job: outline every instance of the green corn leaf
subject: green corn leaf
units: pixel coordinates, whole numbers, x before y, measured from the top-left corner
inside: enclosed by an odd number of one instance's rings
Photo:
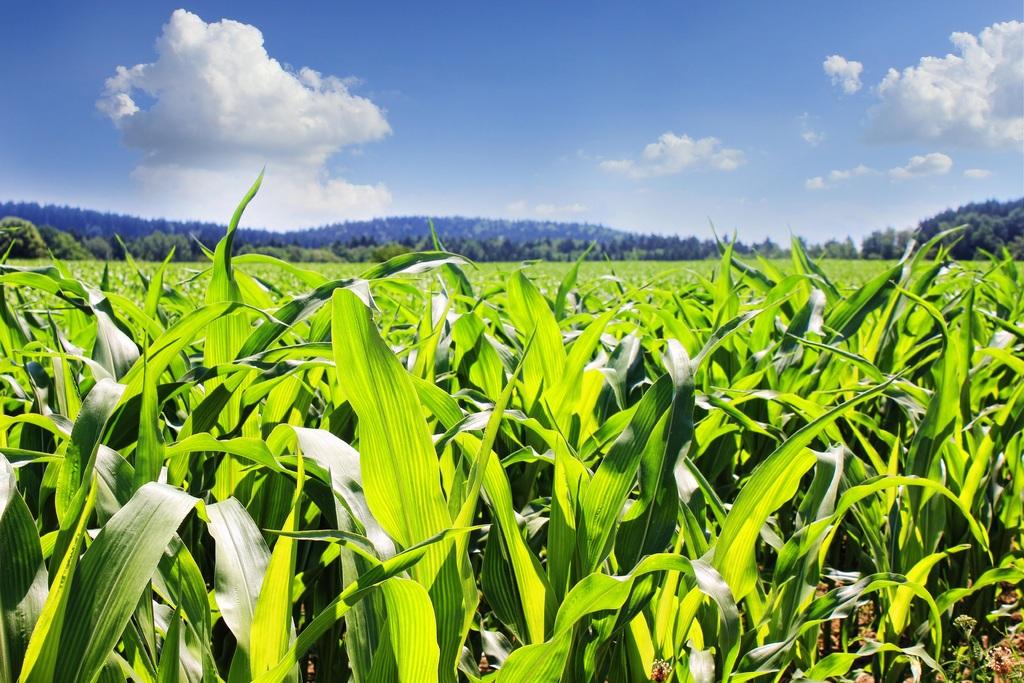
[[[593,572],[610,551],[610,543],[614,529],[620,518],[624,504],[637,476],[637,472],[644,449],[662,415],[672,404],[675,392],[671,376],[667,374],[661,377],[645,394],[628,426],[603,459],[588,488],[582,502],[582,534],[576,538],[584,544],[579,548],[580,557],[585,558],[584,573]]]
[[[389,645],[393,649],[397,670],[397,680],[403,683],[429,683],[437,680],[440,653],[434,635],[436,628],[430,596],[422,586],[413,581],[396,577],[384,581],[380,586],[389,616],[388,621]]]
[[[92,483],[96,457],[103,431],[126,387],[105,378],[97,383],[86,397],[74,426],[65,456],[60,467],[56,496],[56,506],[61,525],[53,558],[56,563],[62,562],[73,535],[73,528],[79,521]]]
[[[365,305],[356,295],[346,290],[337,290],[333,296],[332,338],[339,382],[359,418],[359,448],[366,499],[372,513],[384,529],[403,546],[410,547],[447,528],[452,523],[440,487],[437,461],[412,381],[381,338]],[[441,558],[437,557],[418,570],[427,573],[438,570]]]
[[[574,627],[585,617],[596,612],[621,609],[631,595],[634,583],[646,575],[656,572],[673,571],[682,573],[717,605],[723,638],[719,645],[723,654],[724,676],[727,677],[738,654],[739,612],[724,580],[708,565],[700,561],[692,561],[677,555],[660,554],[645,557],[627,577],[616,577],[600,574],[591,574],[574,587],[566,597],[559,610],[552,637],[544,643],[522,647],[511,654],[496,679],[501,683],[529,682],[533,683],[554,682],[561,680],[571,644],[570,636]]]
[[[274,545],[253,612],[249,648],[251,672],[256,676],[271,669],[286,652],[295,632],[291,617],[293,599],[291,578],[294,574],[297,554],[296,539],[282,534]],[[301,456],[297,459],[298,467],[291,509],[282,529],[287,532],[294,531],[298,523],[302,508],[302,494],[305,476],[304,461]]]
[[[55,675],[57,680],[91,680],[99,673],[127,623],[144,589],[151,579],[162,555],[185,516],[197,503],[196,498],[163,484],[149,483],[139,489],[129,502],[107,523],[83,557],[75,572],[60,640]]]
[[[430,548],[440,543],[450,542],[453,537],[472,531],[469,529],[449,529],[382,562],[363,574],[355,581],[347,585],[341,594],[319,612],[298,636],[288,651],[273,669],[255,679],[255,683],[276,683],[283,680],[288,673],[296,666],[301,656],[335,623],[346,615],[349,610],[382,582],[412,568],[426,556]]]
[[[215,593],[221,616],[238,643],[237,662],[232,663],[233,681],[237,676],[244,680],[252,675],[249,663],[249,649],[251,629],[256,605],[270,558],[270,554],[262,535],[242,505],[233,497],[219,503],[207,507],[210,534],[214,540],[216,552]]]
[[[831,409],[792,435],[760,464],[741,490],[726,519],[713,550],[713,566],[722,574],[736,598],[741,599],[753,590],[757,580],[755,548],[759,532],[770,514],[793,496],[801,478],[814,465],[814,456],[806,448],[824,428],[847,412],[884,391],[891,381],[858,393],[854,398]]]
[[[17,488],[14,468],[0,455],[0,547],[4,548],[0,556],[0,667],[0,678],[9,681],[17,680],[32,633],[43,609],[47,593],[47,574],[38,533],[31,512]]]
[[[51,572],[50,589],[29,640],[20,674],[18,678],[19,683],[41,683],[54,680],[55,671],[60,650],[62,632],[72,591],[73,578],[79,562],[79,549],[84,540],[87,523],[96,499],[96,485],[91,485],[68,547],[55,572]]]

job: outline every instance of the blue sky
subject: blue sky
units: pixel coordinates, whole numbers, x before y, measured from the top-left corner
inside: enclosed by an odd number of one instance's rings
[[[7,104],[0,109],[0,199],[30,199],[151,215],[224,221],[260,166],[267,165],[267,181],[245,222],[280,229],[375,215],[429,213],[591,221],[646,232],[710,235],[709,222],[746,240],[859,236],[885,225],[904,227],[935,211],[967,201],[1024,195],[1024,27],[1019,0],[979,2],[479,3],[201,2],[20,3],[3,8],[5,45],[0,76]]]

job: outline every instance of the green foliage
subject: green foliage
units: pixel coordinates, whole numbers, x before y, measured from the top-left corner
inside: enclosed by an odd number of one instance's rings
[[[847,237],[845,241],[840,241],[832,239],[828,240],[821,245],[808,250],[811,255],[816,258],[835,259],[854,259],[858,258],[859,254],[858,248],[853,242],[851,238]],[[897,258],[899,254],[892,257]]]
[[[102,237],[95,236],[87,238],[82,242],[82,246],[91,254],[93,258],[104,261],[109,260],[114,256],[115,252],[110,243]]]
[[[73,236],[50,226],[39,226],[39,233],[53,256],[61,261],[76,260],[87,260],[93,258],[93,254]]]
[[[566,262],[581,260],[695,260],[719,257],[719,246],[715,241],[684,237],[628,233],[597,226],[456,218],[442,218],[446,246],[473,261],[517,261],[535,259]],[[1006,248],[1015,259],[1024,259],[1024,199],[1011,202],[984,202],[946,211],[921,222],[917,230],[900,230],[890,227],[867,234],[859,249],[849,237],[843,241],[833,239],[812,246],[801,242],[802,249],[813,258],[891,260],[901,258],[911,240],[927,241],[950,228],[966,226],[939,241],[958,259],[983,259]],[[126,259],[124,247],[135,261],[162,261],[171,252],[175,261],[197,261],[205,259],[202,243],[211,244],[220,237],[221,227],[208,223],[182,223],[151,221],[110,214],[96,214],[92,219],[109,221],[99,226],[89,223],[82,232],[83,210],[23,204],[7,207],[67,221],[69,232],[46,226],[40,228],[47,247],[60,260],[88,259],[87,251],[99,260]],[[429,218],[384,219],[281,233],[241,229],[235,250],[241,254],[262,254],[293,263],[382,262],[400,254],[434,249],[434,239],[428,229]],[[737,241],[732,246],[733,252],[773,259],[792,257],[792,252],[767,239],[749,246]],[[36,258],[46,253],[23,249],[15,257]],[[124,240],[117,236],[119,224],[128,230]]]
[[[451,250],[477,262],[540,260],[569,263],[580,259],[607,260],[689,261],[718,258],[720,249],[716,240],[691,236],[635,234],[587,224],[452,217],[432,218],[415,216],[374,219],[278,233],[261,230],[238,230],[235,253],[259,253],[294,263],[379,262],[408,251],[425,251],[436,248],[430,225]],[[61,229],[44,233],[46,243],[60,259],[83,258],[78,251],[71,257],[69,238],[80,243],[99,260],[125,259],[122,241],[135,260],[160,262],[173,249],[174,261],[203,261],[203,244],[211,245],[220,239],[224,227],[209,223],[155,220],[62,207],[10,202],[0,205],[0,210],[46,223],[54,223]],[[955,259],[983,259],[1006,248],[1018,260],[1024,259],[1024,199],[1003,202],[993,201],[969,204],[921,221],[916,230],[897,230],[891,227],[869,233],[858,247],[849,236],[844,240],[830,239],[820,244],[802,244],[803,249],[813,258],[892,260],[900,258],[913,237],[923,242],[952,228],[967,227],[941,240]],[[733,252],[773,259],[790,258],[791,251],[768,238],[756,244],[733,243]]]
[[[975,259],[984,258],[986,254],[996,254],[1006,248],[1015,259],[1024,259],[1024,198],[1011,201],[1001,202],[993,200],[968,204],[955,209],[949,209],[921,222],[915,231],[898,231],[892,228],[873,232],[864,239],[861,250],[863,258],[895,259],[902,254],[912,237],[925,241],[954,228],[964,227],[962,231],[950,234],[941,241],[949,250],[952,257],[962,259]]]
[[[383,262],[402,254],[408,253],[412,250],[407,246],[393,242],[390,242],[374,248],[372,252],[372,260],[378,262]]]
[[[978,258],[984,253],[995,254],[1005,247],[1018,259],[1024,259],[1024,198],[1015,201],[1001,202],[993,200],[985,202],[971,203],[954,210],[948,210],[922,222],[919,227],[921,236],[928,239],[950,228],[963,225],[968,227],[962,234],[951,240],[951,255],[960,258]]]
[[[235,249],[243,202],[228,231],[200,265],[72,262],[0,265],[0,594],[0,681],[276,681],[537,682],[817,680],[1008,680],[1021,659],[1024,505],[1024,274],[1005,256],[970,265],[951,259],[943,233],[897,262],[816,261],[794,240],[789,261],[747,262],[733,245],[722,245],[718,263],[476,266],[442,249],[394,254],[378,265],[305,265]],[[184,248],[155,238],[146,247]]]
[[[865,258],[891,260],[899,258],[905,251],[908,243],[912,238],[912,233],[908,231],[898,231],[890,227],[884,230],[873,232],[862,241],[862,253]]]
[[[35,225],[27,221],[13,217],[6,217],[0,220],[0,254],[6,254],[12,258],[19,258],[30,259],[47,257],[47,246]]]

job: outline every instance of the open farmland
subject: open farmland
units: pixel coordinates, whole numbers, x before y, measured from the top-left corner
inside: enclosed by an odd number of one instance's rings
[[[710,278],[719,266],[719,261],[634,261],[582,261],[578,267],[577,282],[583,285],[617,280],[630,287],[649,285],[671,287],[691,284],[699,278]],[[100,284],[106,269],[109,288],[122,294],[145,295],[144,281],[156,272],[161,264],[149,262],[129,263],[121,261],[69,261],[64,264],[73,277]],[[511,272],[522,269],[534,283],[543,288],[552,287],[556,290],[574,264],[565,262],[532,261],[527,263],[489,262],[467,264],[461,269],[473,285],[486,287],[503,283]],[[896,261],[852,260],[821,260],[816,263],[829,278],[845,287],[858,286],[895,265]],[[302,280],[257,256],[243,255],[234,257],[234,262],[267,287],[284,295],[301,293],[305,286]],[[163,269],[165,283],[202,301],[211,263],[170,262]],[[359,277],[372,263],[304,263],[300,266],[329,280]],[[751,262],[781,278],[794,272],[793,262],[788,259],[768,259],[759,263],[755,257]],[[12,264],[28,267],[41,267],[52,263],[44,260],[13,260]],[[977,271],[989,268],[988,262],[968,262],[964,266]]]
[[[646,263],[478,269],[443,251],[404,255],[375,266],[298,267],[263,256],[232,257],[232,226],[206,266],[7,265],[0,267],[0,408],[0,680],[61,681],[584,681],[906,680],[1019,680],[1024,478],[1024,285],[1013,261],[961,265],[928,244],[898,262],[815,265],[796,246],[792,263],[744,262],[724,247],[721,261],[692,267]]]
[[[629,288],[647,286],[669,288],[690,286],[701,278],[710,279],[719,267],[720,261],[633,261],[584,261],[578,264],[576,282],[582,289],[597,285],[614,287],[616,281]],[[577,267],[574,263],[541,261],[525,262],[488,262],[463,264],[462,270],[474,287],[486,288],[502,285],[512,272],[522,270],[539,288],[556,290],[570,270]],[[129,296],[144,296],[148,279],[160,268],[160,264],[149,262],[128,263],[121,261],[67,261],[64,265],[72,277],[99,284],[106,276],[109,290]],[[822,272],[846,294],[896,265],[896,261],[824,259],[815,262]],[[241,255],[233,260],[262,285],[280,295],[299,295],[307,286],[302,280],[259,256]],[[170,262],[163,269],[164,283],[202,302],[209,279],[210,263]],[[330,280],[360,277],[373,263],[304,263],[299,267]],[[780,280],[798,271],[791,259],[761,259],[739,256],[740,261],[746,261]],[[989,262],[958,262],[960,268],[983,273],[992,267]],[[28,267],[47,266],[52,262],[39,260],[14,260],[12,264]],[[1016,261],[1016,269],[1024,278],[1024,261]]]

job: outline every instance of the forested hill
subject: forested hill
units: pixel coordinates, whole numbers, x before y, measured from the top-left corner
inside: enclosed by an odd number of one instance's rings
[[[88,258],[122,259],[126,249],[139,260],[162,260],[173,248],[175,260],[191,261],[205,258],[199,242],[212,247],[224,233],[224,226],[215,223],[156,220],[69,207],[8,202],[0,204],[0,254],[13,243],[11,258],[37,258],[50,254],[64,260]],[[588,224],[541,221],[443,217],[432,220],[447,249],[479,261],[574,260],[588,250],[588,258],[622,260],[695,260],[718,257],[720,247],[714,240],[678,235],[644,235]],[[898,259],[916,231],[922,240],[949,228],[967,224],[968,228],[946,239],[956,259],[972,259],[1007,248],[1016,259],[1024,259],[1024,199],[1001,202],[993,200],[947,210],[920,222],[913,230],[879,229],[869,233],[858,246],[849,238],[804,244],[812,257]],[[393,217],[350,222],[288,232],[240,228],[236,237],[238,253],[259,252],[292,261],[355,261],[382,260],[402,251],[432,249],[428,217]],[[734,243],[736,253],[778,257],[788,255],[789,247],[767,240],[755,244]]]
[[[239,241],[250,245],[289,244],[305,247],[318,248],[335,244],[405,242],[429,236],[428,220],[432,220],[439,234],[445,238],[483,240],[502,238],[514,242],[521,242],[559,238],[605,242],[629,233],[593,224],[531,220],[513,220],[457,217],[399,216],[360,221],[351,221],[285,232],[276,232],[260,229],[239,229],[237,236]],[[224,234],[224,225],[206,222],[140,218],[136,216],[102,212],[74,207],[22,202],[0,202],[0,216],[15,216],[39,225],[48,225],[79,236],[112,238],[116,234],[126,240],[133,240],[157,232],[168,234],[193,235],[206,244],[214,243]]]
[[[993,200],[968,204],[956,209],[946,210],[929,219],[922,221],[919,225],[920,239],[927,239],[944,230],[961,225],[969,226],[952,250],[956,258],[971,258],[979,249],[993,253],[1006,246],[1020,258],[1024,258],[1024,198],[1013,201],[1001,202]]]

